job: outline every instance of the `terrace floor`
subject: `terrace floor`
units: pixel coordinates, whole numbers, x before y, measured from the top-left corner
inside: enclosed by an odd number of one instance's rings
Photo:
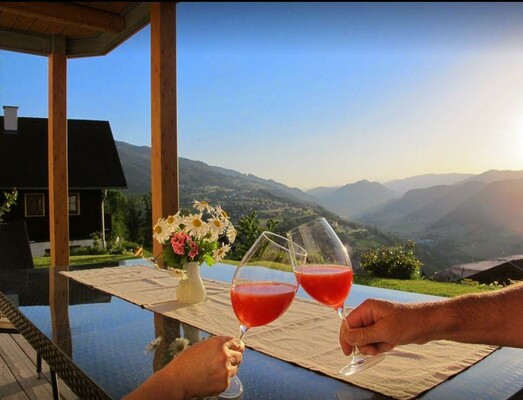
[[[0,399],[7,400],[37,399],[48,400],[52,400],[53,396],[49,369],[45,361],[42,361],[42,368],[43,376],[39,379],[36,372],[36,353],[29,343],[19,334],[0,333]],[[70,400],[79,398],[58,378],[60,398],[64,400]]]

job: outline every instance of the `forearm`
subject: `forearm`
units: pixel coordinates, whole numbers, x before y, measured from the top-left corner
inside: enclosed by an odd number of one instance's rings
[[[183,400],[188,398],[182,386],[178,384],[173,376],[164,368],[147,379],[142,385],[127,396],[123,400],[138,400],[151,399],[174,400]]]
[[[431,326],[428,332],[428,340],[435,340],[442,339],[468,343],[475,343],[492,344],[504,346],[523,347],[523,284],[517,284],[510,287],[492,292],[457,297],[453,299],[437,303],[427,304],[425,310],[422,306],[420,311],[425,313],[431,322]]]

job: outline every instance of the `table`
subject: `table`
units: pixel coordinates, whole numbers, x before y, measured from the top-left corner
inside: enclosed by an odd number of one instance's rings
[[[0,271],[0,310],[13,320],[19,330],[66,383],[82,398],[105,399],[122,397],[138,386],[152,373],[159,362],[152,353],[145,353],[145,346],[161,334],[175,338],[180,335],[181,325],[176,321],[77,283],[59,274],[60,267],[36,270]],[[380,399],[385,397],[320,374],[301,368],[247,348],[239,375],[245,387],[244,399]],[[502,348],[453,378],[446,381],[424,394],[422,399],[523,399],[523,349]],[[347,304],[353,306],[370,297],[401,301],[424,301],[435,297],[354,285]],[[208,278],[230,282],[235,267],[219,264],[210,268],[202,267],[202,275]]]

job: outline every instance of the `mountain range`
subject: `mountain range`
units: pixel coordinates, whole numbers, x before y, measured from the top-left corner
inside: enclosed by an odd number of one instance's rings
[[[385,244],[404,239],[417,240],[419,254],[429,273],[457,263],[523,253],[523,171],[502,171],[492,170],[478,175],[466,174],[428,174],[382,184],[365,180],[338,187],[322,187],[303,191],[277,182],[179,157],[180,191],[181,206],[189,206],[194,199],[203,199],[220,205],[230,213],[234,220],[256,209],[261,222],[271,218],[280,221],[282,229],[289,228],[314,214],[327,215],[345,227],[346,238],[357,252],[373,245]],[[128,185],[127,195],[139,195],[150,192],[150,148],[115,141]]]

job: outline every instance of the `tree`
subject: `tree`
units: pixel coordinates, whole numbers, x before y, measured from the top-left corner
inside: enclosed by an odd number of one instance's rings
[[[15,206],[18,195],[17,189],[13,188],[12,192],[4,192],[5,201],[0,205],[0,222],[3,222],[3,215],[8,213],[14,204]]]
[[[405,244],[388,247],[382,246],[364,251],[361,255],[361,265],[365,270],[373,275],[386,278],[409,279],[418,274],[422,264],[414,254],[414,250],[416,245],[414,241],[409,240]]]
[[[238,227],[236,227],[237,235],[231,255],[233,259],[240,260],[253,244],[263,231],[269,231],[273,232],[278,222],[271,219],[267,221],[264,228],[260,223],[256,211],[252,211],[250,214],[244,215],[239,219]]]

